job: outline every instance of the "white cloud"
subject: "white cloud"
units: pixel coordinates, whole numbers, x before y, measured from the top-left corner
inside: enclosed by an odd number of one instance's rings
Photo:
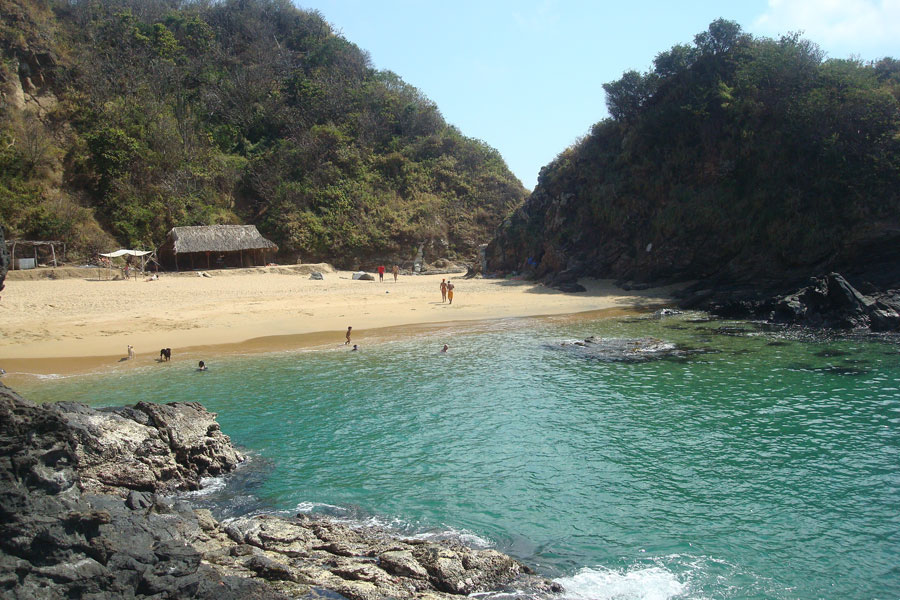
[[[900,0],[768,0],[768,8],[755,22],[755,29],[770,36],[801,30],[805,37],[826,47],[856,47],[862,49],[882,48],[888,53],[896,53],[900,46]]]

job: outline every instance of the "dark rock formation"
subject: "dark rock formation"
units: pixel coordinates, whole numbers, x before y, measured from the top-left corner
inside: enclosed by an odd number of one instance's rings
[[[868,328],[874,331],[895,331],[900,329],[900,290],[891,290],[864,295],[838,273],[831,273],[826,276],[812,278],[807,285],[791,293],[766,296],[758,294],[754,296],[750,290],[701,290],[689,292],[681,306],[692,308],[703,308],[722,317],[762,319],[776,323],[834,329],[849,329]]]
[[[191,598],[216,600],[344,597],[353,600],[424,598],[439,599],[515,586],[517,598],[541,598],[560,590],[559,586],[532,574],[527,567],[494,550],[474,550],[456,544],[397,539],[379,529],[359,529],[302,515],[292,518],[259,515],[218,523],[207,510],[195,510],[185,502],[163,498],[158,492],[198,488],[201,478],[232,470],[241,458],[213,420],[215,416],[196,403],[139,404],[134,407],[96,410],[76,403],[35,406],[0,384],[0,597],[13,599],[58,598]]]
[[[262,600],[284,600],[283,596],[260,581],[225,575],[204,562],[200,552],[187,543],[192,531],[199,529],[197,517],[187,504],[162,502],[157,496],[150,501],[126,503],[120,496],[85,493],[78,470],[84,459],[83,433],[71,428],[65,409],[57,406],[42,407],[29,403],[0,384],[0,597],[14,599],[99,598],[193,598],[215,600],[252,598]]]

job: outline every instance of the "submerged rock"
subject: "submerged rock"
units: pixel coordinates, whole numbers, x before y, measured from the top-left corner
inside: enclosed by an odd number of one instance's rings
[[[550,348],[567,350],[588,358],[609,362],[642,362],[670,358],[686,358],[696,354],[712,352],[711,350],[680,347],[673,343],[651,337],[641,338],[603,338],[592,336],[583,340],[575,341],[564,341],[557,345],[551,345]]]
[[[199,488],[201,478],[230,471],[241,459],[215,421],[215,416],[196,403],[140,404],[129,408],[95,409],[73,402],[36,406],[0,384],[0,597],[15,599],[89,597],[283,600],[287,598],[346,598],[352,600],[432,598],[436,600],[483,592],[517,590],[509,597],[536,598],[561,591],[559,585],[534,575],[526,566],[494,550],[475,550],[455,543],[399,539],[382,530],[371,528],[357,529],[322,518],[260,515],[217,522],[207,510],[193,508],[186,502],[164,498],[159,492]]]

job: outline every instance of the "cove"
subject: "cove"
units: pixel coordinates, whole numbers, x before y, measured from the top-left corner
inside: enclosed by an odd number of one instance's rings
[[[409,535],[458,537],[472,544],[493,546],[560,580],[573,598],[887,598],[900,596],[900,513],[900,348],[896,337],[818,337],[795,331],[770,331],[750,323],[713,321],[691,314],[664,318],[570,319],[517,319],[444,329],[348,351],[343,347],[206,360],[211,370],[201,374],[185,363],[152,366],[123,373],[54,379],[16,388],[34,401],[70,400],[99,406],[139,402],[198,401],[217,413],[223,431],[253,455],[249,465],[223,488],[198,498],[225,516],[256,510],[325,512],[341,519],[378,521]],[[602,339],[656,338],[697,352],[658,360],[605,360],[560,348],[560,343],[592,336]]]

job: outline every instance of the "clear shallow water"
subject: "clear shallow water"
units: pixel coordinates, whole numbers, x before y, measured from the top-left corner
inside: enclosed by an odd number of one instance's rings
[[[130,373],[46,381],[18,389],[33,400],[67,399],[108,406],[146,401],[198,400],[217,413],[223,429],[254,458],[227,488],[204,497],[224,515],[253,510],[318,511],[349,519],[373,519],[412,534],[461,536],[470,543],[494,546],[561,580],[572,598],[900,598],[900,344],[894,339],[799,340],[738,323],[695,323],[681,316],[657,320],[517,320],[446,329],[430,335],[372,345],[355,354],[340,346],[319,351],[211,360],[210,372],[197,373],[186,363],[156,365]],[[650,336],[712,351],[679,361],[603,362],[547,346],[594,334],[609,338]],[[447,356],[437,353],[444,341],[453,347]]]

